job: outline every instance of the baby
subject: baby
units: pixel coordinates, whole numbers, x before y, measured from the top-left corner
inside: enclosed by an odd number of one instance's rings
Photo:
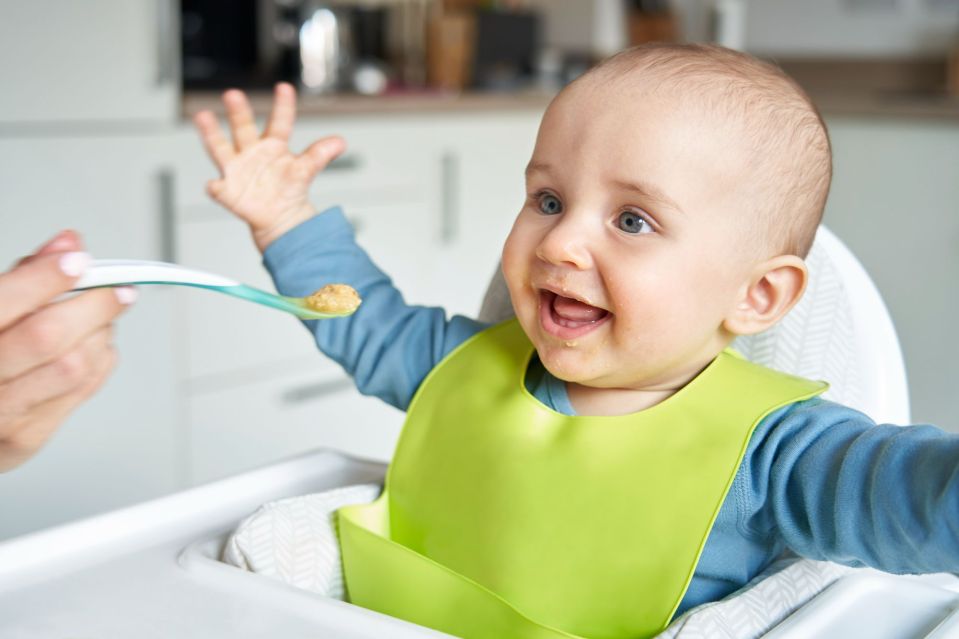
[[[785,375],[745,361],[727,348],[733,337],[765,331],[799,301],[807,281],[805,257],[822,216],[831,177],[830,146],[825,126],[806,94],[780,70],[742,53],[703,45],[652,45],[627,50],[604,62],[568,86],[548,105],[526,173],[527,197],[503,248],[501,264],[517,319],[491,327],[463,317],[446,318],[442,309],[410,306],[353,240],[352,230],[336,207],[318,215],[306,198],[310,180],[346,147],[339,137],[321,139],[297,157],[287,149],[296,100],[291,86],[279,85],[266,131],[258,135],[247,99],[237,90],[224,94],[233,141],[226,140],[211,112],[197,114],[196,125],[222,176],[209,184],[209,194],[248,223],[280,292],[307,295],[318,282],[345,281],[356,287],[365,302],[351,318],[307,323],[321,350],[341,363],[361,389],[409,412],[381,496],[374,504],[341,508],[338,521],[347,588],[352,602],[464,637],[648,637],[663,629],[675,615],[738,589],[783,552],[894,572],[959,571],[959,438],[929,426],[878,426],[860,412],[820,399],[826,384]]]

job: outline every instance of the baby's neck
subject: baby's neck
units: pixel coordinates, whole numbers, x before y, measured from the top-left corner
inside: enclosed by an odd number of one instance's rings
[[[642,390],[615,388],[599,388],[585,386],[571,382],[567,382],[566,387],[569,400],[577,415],[590,415],[594,416],[613,415],[622,415],[640,411],[660,403],[675,393],[679,389],[649,390]]]
[[[588,386],[572,382],[566,382],[567,394],[571,405],[577,415],[607,416],[612,415],[624,415],[647,409],[665,400],[680,390],[701,373],[713,359],[711,357],[708,362],[694,365],[692,369],[678,374],[673,378],[647,388],[609,388]]]

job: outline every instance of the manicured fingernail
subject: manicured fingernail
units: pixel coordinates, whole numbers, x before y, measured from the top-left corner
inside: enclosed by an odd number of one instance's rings
[[[64,232],[63,231],[47,244],[46,248],[53,251],[57,251],[65,249],[71,246],[72,243],[70,237]]]
[[[133,303],[138,298],[138,291],[133,287],[126,286],[122,287],[116,287],[113,289],[118,300],[121,304],[128,305]]]
[[[40,247],[37,252],[45,250],[48,251],[56,251],[69,249],[72,245],[72,241],[70,236],[66,230],[62,230]]]
[[[88,267],[92,259],[88,253],[84,252],[69,252],[60,257],[59,266],[63,273],[71,277],[76,277],[82,274]]]

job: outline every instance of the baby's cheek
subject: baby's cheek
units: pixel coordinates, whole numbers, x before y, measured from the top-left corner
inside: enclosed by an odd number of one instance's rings
[[[506,239],[503,248],[501,256],[504,270],[508,267],[512,268],[515,264],[521,252],[521,240],[515,226]]]
[[[514,296],[519,292],[525,282],[528,278],[528,262],[524,257],[525,252],[508,238],[503,250],[501,258],[502,263],[501,266],[504,278],[511,295]]]

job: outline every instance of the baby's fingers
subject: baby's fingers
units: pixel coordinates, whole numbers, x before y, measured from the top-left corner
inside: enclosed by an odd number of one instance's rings
[[[221,201],[221,198],[226,189],[226,184],[224,179],[217,179],[208,181],[206,185],[206,191],[208,195],[216,201]]]
[[[235,154],[232,144],[224,136],[217,117],[210,111],[206,110],[198,113],[194,116],[194,122],[199,132],[204,147],[210,157],[222,172],[225,164],[231,160]]]
[[[301,154],[297,158],[296,162],[299,164],[312,176],[326,168],[333,160],[344,152],[346,148],[346,142],[340,136],[330,136],[313,143]]]
[[[264,133],[264,137],[273,137],[285,141],[289,139],[296,116],[296,92],[293,86],[287,83],[280,83],[275,86],[273,108]]]
[[[259,135],[255,125],[253,111],[244,92],[232,88],[223,94],[223,101],[226,108],[227,116],[233,138],[234,147],[237,152],[241,152],[245,149],[255,144],[259,139]]]

